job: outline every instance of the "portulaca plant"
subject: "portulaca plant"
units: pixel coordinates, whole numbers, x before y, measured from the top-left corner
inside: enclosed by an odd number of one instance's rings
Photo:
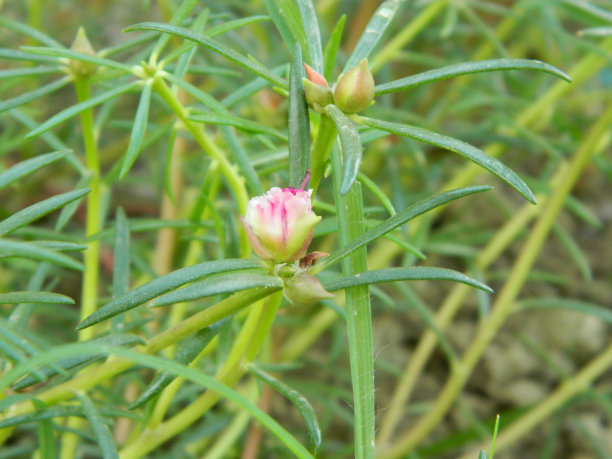
[[[327,32],[321,33],[316,8],[324,8],[310,0],[265,0],[265,15],[247,16],[246,9],[263,7],[257,2],[211,5],[195,0],[157,2],[168,15],[163,21],[121,24],[125,37],[105,48],[81,28],[70,46],[21,21],[0,17],[2,30],[27,38],[27,46],[0,50],[0,59],[24,63],[0,72],[2,79],[35,77],[31,84],[1,86],[0,111],[11,118],[7,132],[20,132],[17,144],[33,156],[0,169],[0,189],[35,182],[38,169],[55,173],[73,188],[8,213],[0,222],[0,256],[2,277],[0,303],[15,305],[2,310],[0,348],[5,360],[0,366],[0,449],[7,452],[22,444],[36,458],[242,457],[348,457],[362,459],[412,457],[454,404],[492,339],[506,321],[538,251],[576,178],[560,169],[558,183],[570,184],[555,197],[520,263],[490,309],[485,308],[464,355],[460,356],[443,333],[467,293],[476,290],[490,300],[492,292],[480,273],[528,222],[526,209],[484,252],[488,258],[470,257],[471,275],[425,263],[426,236],[443,207],[455,201],[468,202],[493,187],[474,184],[475,168],[486,170],[488,183],[507,186],[504,194],[536,204],[536,197],[524,180],[498,158],[502,148],[486,150],[432,129],[436,122],[393,107],[391,97],[409,97],[422,87],[459,76],[514,70],[541,72],[537,87],[547,89],[554,77],[562,79],[546,99],[550,105],[561,96],[571,78],[562,71],[539,60],[508,57],[458,62],[395,79],[384,64],[445,7],[453,14],[459,2],[435,1],[409,6],[420,18],[404,29],[392,21],[407,6],[398,0],[382,1],[352,49],[341,50],[345,15]],[[316,411],[300,392],[326,383],[309,374],[309,385],[296,389],[287,373],[307,364],[300,356],[336,323],[333,349],[346,338],[350,407],[340,406],[353,438],[341,447],[324,436],[335,428],[328,417],[321,428]],[[372,296],[387,305],[410,305],[430,328],[414,357],[402,372],[388,409],[376,414]],[[398,433],[408,399],[437,341],[450,363],[448,380],[411,429]],[[415,153],[408,159],[418,167],[424,151],[456,154],[473,164],[445,185],[437,180],[444,175],[432,165],[433,179],[417,193],[407,182],[416,179],[395,166],[394,144]],[[37,304],[55,303],[74,335],[57,344],[33,336],[28,327],[40,320]],[[405,284],[424,279],[433,290],[444,280],[460,284],[436,317]],[[295,406],[302,419],[298,433],[271,408],[269,391],[279,392]],[[160,194],[153,218],[139,218],[144,205],[131,206],[135,184]],[[581,379],[547,405],[559,408],[587,384]],[[611,115],[608,110],[587,147],[600,144]],[[273,51],[266,56],[255,44],[265,34],[275,37]],[[517,439],[540,420],[535,412],[512,433]],[[538,119],[547,107],[537,104],[524,118]],[[381,287],[394,282],[405,287],[391,296]],[[381,48],[386,29],[403,31]],[[372,164],[383,164],[387,172],[370,179]],[[52,110],[29,109],[48,100],[54,103]],[[592,382],[608,363],[587,374]],[[429,99],[433,113],[444,98]],[[63,277],[78,283],[78,288],[66,287]],[[499,449],[512,443],[500,434]],[[36,436],[24,426],[36,424]],[[44,227],[57,214],[52,230]],[[247,431],[250,417],[259,422]],[[328,17],[332,2],[323,2]],[[290,328],[296,316],[301,327]]]

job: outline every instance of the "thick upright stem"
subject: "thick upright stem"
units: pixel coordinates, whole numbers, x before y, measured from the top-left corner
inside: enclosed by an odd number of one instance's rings
[[[92,109],[87,109],[80,114],[83,139],[86,158],[86,167],[91,175],[89,186],[91,190],[87,196],[86,233],[86,238],[100,232],[101,228],[100,201],[100,177],[99,158]],[[82,321],[95,311],[98,292],[99,266],[100,252],[98,239],[90,242],[84,253],[84,273],[82,287],[82,298],[80,316]],[[90,83],[88,78],[81,78],[77,77],[74,82],[79,103],[90,99]],[[79,339],[83,340],[92,339],[95,327],[90,327],[79,332]]]
[[[355,458],[360,459],[373,459],[375,448],[375,411],[374,388],[373,345],[369,289],[366,285],[346,288],[346,320],[350,359],[353,394],[355,442]],[[338,232],[340,245],[345,245],[365,233],[361,186],[359,182],[355,182],[347,194],[341,197],[340,190],[342,179],[342,158],[339,150],[335,148],[332,152],[332,162],[334,189],[338,219]],[[367,271],[367,253],[365,248],[360,248],[342,261],[343,274],[347,276]]]
[[[310,160],[311,168],[311,180],[310,185],[315,194],[323,175],[325,166],[336,138],[337,132],[335,125],[329,117],[322,115],[319,124],[318,130],[311,149],[311,156]]]
[[[96,135],[92,109],[87,109],[80,114],[83,141],[86,159],[86,166],[90,175],[89,186],[91,190],[87,196],[86,230],[84,235],[88,238],[102,230],[100,200],[101,193],[100,186],[100,169]],[[97,305],[100,256],[100,246],[98,240],[91,240],[84,252],[84,269],[82,285],[80,320],[84,319],[95,312]],[[91,98],[89,78],[75,73],[74,84],[79,104]],[[68,459],[74,457],[78,440],[78,436],[72,433],[65,433],[62,437],[62,443],[60,459]],[[93,338],[95,327],[90,328],[79,331],[79,340],[88,340]],[[82,425],[82,420],[78,418],[68,418],[68,427],[77,429]]]

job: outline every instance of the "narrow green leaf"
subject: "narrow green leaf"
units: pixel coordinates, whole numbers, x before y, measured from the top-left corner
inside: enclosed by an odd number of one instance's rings
[[[89,352],[84,350],[82,353],[58,359],[41,368],[39,373],[25,376],[14,384],[13,389],[17,391],[28,387],[39,382],[83,364],[88,363],[105,356],[102,351]],[[144,344],[143,338],[130,334],[112,334],[79,344],[94,344],[97,346],[108,346],[112,347],[127,346],[135,344]],[[84,349],[89,349],[85,345]]]
[[[149,282],[108,303],[97,310],[77,326],[77,330],[83,329],[123,312],[131,309],[167,292],[210,275],[225,272],[262,267],[261,261],[252,259],[226,259],[228,260],[211,261],[180,269]]]
[[[77,251],[81,251],[86,250],[88,246],[84,244],[75,243],[63,241],[45,240],[34,240],[33,243],[39,246],[55,251],[72,252]]]
[[[375,96],[403,90],[462,75],[497,71],[518,70],[528,70],[544,72],[558,77],[571,83],[571,77],[562,71],[550,65],[540,61],[524,59],[495,59],[475,62],[471,62],[456,64],[424,72],[400,79],[392,82],[375,86]]]
[[[0,48],[0,58],[2,59],[35,62],[52,64],[56,65],[61,62],[60,59],[51,57],[34,55],[21,51],[10,49]]]
[[[519,301],[519,310],[526,309],[541,309],[545,308],[556,309],[566,309],[576,311],[585,314],[594,316],[605,322],[612,324],[612,311],[608,308],[597,305],[596,304],[579,300],[559,298],[539,298],[535,299],[527,299]]]
[[[17,403],[24,401],[30,401],[33,397],[29,394],[18,394],[14,393],[16,394],[11,394],[6,396],[0,400],[0,412],[5,412],[8,408]]]
[[[71,417],[75,416],[84,417],[85,415],[82,407],[73,405],[66,405],[62,406],[54,406],[46,408],[44,411],[34,412],[24,414],[5,418],[0,420],[0,428],[11,427],[36,422],[40,420],[51,419],[61,417]],[[99,408],[100,414],[105,417],[113,417],[126,418],[139,421],[140,417],[128,411],[104,408]]]
[[[402,267],[398,268],[389,268],[365,272],[324,284],[327,291],[334,291],[361,285],[366,285],[375,283],[401,281],[402,280],[447,280],[461,283],[492,293],[492,289],[484,284],[468,276],[456,271],[444,268],[430,267]]]
[[[166,151],[163,170],[164,170],[164,189],[169,199],[175,207],[177,205],[174,190],[174,175],[173,160],[172,160],[175,149],[175,144],[179,128],[175,123],[171,128]]]
[[[595,27],[591,28],[585,29],[578,31],[578,36],[591,37],[599,37],[612,36],[612,27]]]
[[[370,20],[347,62],[342,73],[345,73],[356,66],[362,59],[367,58],[378,42],[395,15],[402,2],[401,0],[385,0],[378,8]]]
[[[189,365],[212,340],[218,333],[221,328],[228,322],[229,318],[226,318],[200,331],[193,336],[182,341],[178,346],[174,359],[178,364]],[[161,371],[149,384],[141,394],[128,408],[131,410],[138,408],[153,398],[172,382],[177,376]]]
[[[3,355],[5,359],[10,362],[17,363],[27,361],[29,357],[25,355],[22,351],[22,347],[17,343],[7,341],[14,341],[7,337],[0,334],[0,355]],[[32,372],[37,375],[36,376],[40,378],[44,378],[44,374],[37,369]]]
[[[460,140],[418,127],[384,121],[364,117],[360,117],[361,121],[365,124],[369,126],[387,131],[394,134],[414,139],[454,152],[486,169],[511,186],[530,202],[534,204],[537,203],[535,197],[529,188],[518,175],[498,160],[479,149],[467,143]]]
[[[129,290],[130,242],[130,232],[127,218],[123,209],[119,207],[116,213],[116,227],[113,272],[113,299],[126,294]]]
[[[229,150],[231,153],[246,180],[247,184],[252,195],[256,196],[264,194],[264,190],[258,175],[255,170],[246,152],[242,147],[231,127],[226,126],[222,126],[220,130]]]
[[[467,187],[438,194],[418,202],[410,206],[367,232],[357,239],[333,252],[313,266],[311,273],[315,274],[339,261],[358,248],[364,246],[412,219],[427,212],[432,209],[460,198],[468,195],[485,191],[490,190],[490,186],[479,186],[475,187]]]
[[[388,233],[383,236],[396,244],[419,259],[424,260],[427,258],[424,253],[415,246],[391,234]]]
[[[23,226],[25,226],[34,221],[46,215],[71,202],[79,199],[88,193],[91,189],[87,188],[86,189],[76,190],[52,197],[21,210],[0,222],[0,237],[4,236]]]
[[[129,290],[130,270],[130,230],[127,218],[123,209],[119,207],[116,213],[116,224],[113,271],[112,298],[114,299],[126,294]],[[117,333],[123,329],[124,325],[124,317],[121,315],[113,317],[111,327],[114,333]]]
[[[108,426],[104,422],[102,417],[93,403],[83,392],[77,392],[76,395],[83,407],[85,414],[94,433],[103,459],[118,459],[119,455],[115,446],[113,437]]]
[[[130,137],[130,141],[124,158],[119,176],[120,181],[125,177],[136,160],[141,148],[146,129],[153,82],[154,81],[151,77],[145,84],[142,91],[138,107],[136,113]]]
[[[346,20],[346,15],[342,15],[334,27],[330,35],[330,37],[325,47],[324,54],[324,69],[323,76],[329,81],[331,80],[342,38],[344,27]]]
[[[140,81],[133,81],[107,91],[80,103],[74,105],[56,114],[43,123],[37,128],[33,130],[26,135],[26,138],[31,138],[39,135],[43,133],[64,121],[73,117],[88,109],[136,88],[141,84]]]
[[[129,27],[123,31],[126,32],[141,30],[153,30],[177,36],[192,41],[209,49],[225,57],[236,64],[262,77],[274,85],[287,89],[287,82],[271,72],[266,68],[256,63],[229,47],[208,37],[196,34],[185,28],[162,23],[150,22],[144,22]]]
[[[268,21],[272,19],[270,16],[264,15],[256,15],[242,18],[241,18],[230,21],[225,22],[219,25],[212,27],[205,31],[205,34],[211,38],[222,34],[235,29],[259,22]]]
[[[294,57],[290,68],[289,89],[289,114],[288,112],[289,140],[288,150],[289,154],[289,185],[294,188],[299,188],[309,168],[310,160],[310,124],[308,107],[306,103],[302,79],[304,75],[304,70],[301,52],[301,48],[298,43],[294,49]]]
[[[19,324],[14,321],[14,314],[18,308],[16,308],[8,321],[0,319],[0,336],[7,341],[13,344],[24,351],[28,354],[33,356],[39,353],[38,347],[30,341],[28,337],[24,336],[23,332],[19,330]],[[50,366],[54,368],[59,373],[65,374],[64,370],[52,363]],[[46,375],[37,369],[34,373],[37,376],[44,379]]]
[[[160,63],[160,67],[166,67],[168,63],[174,61],[178,56],[178,61],[174,73],[175,76],[182,79],[188,68],[195,53],[198,49],[197,44],[189,41],[183,41],[183,43],[170,52]],[[208,20],[209,13],[209,9],[204,9],[190,25],[190,29],[195,33],[202,33]],[[171,36],[167,34],[160,35],[160,39],[169,39]],[[177,26],[181,24],[173,24]]]
[[[7,170],[0,173],[0,189],[4,188],[13,182],[38,170],[47,165],[67,156],[72,151],[68,150],[61,151],[53,152],[37,156],[19,163]]]
[[[3,79],[18,77],[22,78],[22,77],[46,75],[56,73],[62,70],[62,67],[56,66],[58,67],[37,67],[17,68],[5,70],[0,71],[0,80]]]
[[[583,14],[587,17],[608,23],[612,22],[612,12],[603,8],[596,6],[595,2],[579,0],[562,0],[559,2],[562,6],[569,7],[570,12],[575,14],[578,12]]]
[[[20,106],[35,100],[60,89],[66,85],[71,81],[71,77],[65,75],[65,77],[40,87],[32,91],[27,92],[13,98],[0,101],[0,113]]]
[[[340,192],[343,195],[347,193],[357,177],[362,156],[362,146],[360,137],[354,123],[339,109],[334,105],[329,105],[324,109],[333,121],[337,129],[343,158],[343,179]]]
[[[58,217],[54,228],[55,232],[60,232],[70,220],[76,212],[79,206],[79,202],[76,200],[68,204],[63,207]],[[78,189],[85,188],[90,184],[91,180],[91,174],[87,172],[80,178],[75,186]]]
[[[55,440],[54,436],[53,425],[50,420],[41,420],[37,422],[38,447],[39,457],[41,459],[53,459],[56,457],[55,450]],[[48,408],[44,403],[36,399],[31,399],[36,411],[43,411]]]
[[[79,271],[83,271],[83,265],[72,258],[65,255],[61,254],[39,247],[32,243],[22,242],[4,239],[0,239],[0,259],[5,258],[16,257],[25,258],[48,262],[71,269]]]
[[[65,48],[34,47],[26,46],[20,48],[27,53],[31,53],[36,55],[51,56],[92,63],[105,67],[123,71],[123,73],[132,73],[133,69],[131,66],[115,61],[93,55],[82,53]]]
[[[267,384],[287,398],[298,410],[307,428],[309,439],[314,448],[315,452],[321,446],[321,432],[315,412],[311,405],[305,397],[287,384],[269,374],[256,365],[252,364],[249,367],[249,371],[259,379]]]
[[[9,113],[12,117],[31,130],[37,127],[38,123],[18,109],[12,109]],[[45,142],[52,148],[59,151],[62,150],[70,150],[67,145],[56,136],[48,132],[41,135],[41,139]],[[81,176],[85,175],[88,173],[85,167],[79,159],[74,153],[68,153],[67,160]]]
[[[64,46],[59,42],[38,30],[31,27],[23,23],[11,20],[6,17],[0,17],[0,26],[9,29],[13,31],[27,36],[41,43],[51,47],[63,48]]]
[[[490,459],[494,459],[494,455],[495,447],[496,442],[499,429],[500,421],[500,415],[498,414],[497,413],[494,429],[491,446],[490,451]]]
[[[151,32],[142,34],[136,38],[125,40],[115,45],[100,49],[97,54],[98,56],[102,57],[106,57],[121,53],[135,47],[153,40],[158,34],[154,32]]]
[[[269,82],[263,78],[257,77],[250,82],[235,90],[229,95],[221,101],[224,107],[229,108],[246,99],[269,85]],[[271,72],[276,75],[284,75],[287,71],[287,65],[282,65],[272,69]]]
[[[184,0],[174,12],[170,20],[170,25],[179,25],[188,17],[198,2],[198,0]],[[151,53],[150,61],[155,62],[161,53],[171,37],[168,35],[161,35],[158,39]]]
[[[359,181],[364,185],[378,198],[385,209],[389,212],[390,216],[395,216],[396,212],[391,201],[379,186],[372,180],[364,174],[360,172],[358,175]]]
[[[289,140],[286,134],[276,129],[274,129],[260,123],[247,119],[235,116],[212,113],[204,113],[200,112],[197,114],[188,117],[192,121],[209,124],[227,126],[232,126],[240,130],[251,133],[261,133],[266,134],[284,141]]]
[[[559,224],[555,223],[552,228],[553,232],[558,238],[561,243],[572,260],[579,270],[581,275],[584,280],[592,280],[593,276],[592,271],[587,256],[582,251],[580,247],[570,234]]]
[[[465,18],[482,37],[481,40],[490,42],[489,43],[493,46],[496,51],[496,53],[505,58],[509,57],[509,53],[504,44],[497,35],[495,30],[477,14],[471,6],[465,3],[458,6],[458,12],[465,17]]]
[[[67,296],[55,293],[46,292],[24,291],[16,291],[18,292],[0,293],[0,304],[36,303],[47,304],[74,304],[74,300]]]
[[[289,49],[290,53],[294,53],[295,44],[299,43],[302,48],[304,53],[308,54],[306,57],[309,59],[308,49],[306,42],[306,38],[300,13],[296,1],[292,0],[264,0],[266,8],[272,19],[283,40]]]
[[[29,303],[22,303],[13,309],[8,319],[10,326],[17,333],[21,333],[28,328],[28,321],[32,314],[34,305]],[[45,281],[48,274],[53,267],[47,263],[39,263],[28,280],[26,288],[29,291],[39,291],[43,290]],[[10,334],[5,332],[6,336]]]
[[[256,288],[274,287],[281,288],[283,284],[279,277],[254,273],[235,273],[228,276],[219,276],[194,283],[181,289],[162,296],[156,299],[151,302],[151,307],[167,306],[172,304],[191,301],[219,294],[231,293]]]
[[[478,459],[487,459],[487,456],[484,450],[481,450],[479,454]]]
[[[320,32],[314,5],[312,0],[299,0],[297,3],[301,17],[306,43],[308,47],[308,53],[310,57],[310,65],[318,72],[323,72],[323,58]]]
[[[223,248],[223,258],[236,258],[240,256],[240,238],[236,224],[235,214],[230,209],[226,209],[223,216],[223,220],[221,222],[220,235],[224,241]]]
[[[588,207],[578,199],[571,195],[567,195],[564,205],[569,211],[581,220],[592,228],[597,229],[601,229],[604,225],[598,216]]]

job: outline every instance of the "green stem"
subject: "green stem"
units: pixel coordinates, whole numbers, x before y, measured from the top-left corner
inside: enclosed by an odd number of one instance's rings
[[[323,175],[325,166],[327,162],[335,140],[336,140],[337,131],[334,122],[327,116],[321,114],[317,134],[312,145],[310,162],[311,166],[311,171],[310,188],[314,189],[313,194],[315,194]]]
[[[80,117],[86,160],[86,166],[90,176],[89,186],[91,190],[87,196],[87,206],[85,234],[87,238],[102,231],[100,200],[101,193],[100,186],[100,167],[93,113],[90,108],[81,113]],[[84,270],[82,282],[82,290],[80,314],[81,321],[96,311],[97,305],[100,256],[100,245],[98,240],[91,240],[84,252]],[[79,438],[76,434],[68,432],[62,435],[60,459],[70,459],[75,456],[76,449]],[[78,103],[89,100],[91,96],[90,78],[81,76],[74,72],[74,82]],[[78,338],[83,341],[92,339],[95,334],[96,327],[92,327],[79,331]],[[79,418],[69,418],[67,424],[69,428],[77,429],[81,427],[83,421]]]
[[[181,103],[177,97],[167,85],[163,79],[159,78],[155,78],[153,87],[157,92],[165,101],[179,118],[201,148],[207,154],[213,159],[218,161],[220,170],[225,177],[236,198],[239,212],[243,215],[245,214],[248,201],[248,196],[244,178],[240,176],[236,167],[231,164],[225,155],[207,135],[202,125],[188,120],[188,111]],[[250,253],[250,246],[245,233],[241,231],[240,235],[241,255],[247,257]]]
[[[371,311],[368,285],[346,288],[346,320],[349,348],[353,394],[355,443],[355,458],[360,459],[373,459],[375,448],[375,415],[373,349]],[[340,246],[345,245],[364,234],[365,230],[361,186],[359,182],[355,182],[345,197],[339,193],[342,180],[342,158],[338,147],[332,150],[332,163],[334,190],[338,219],[338,232]],[[367,271],[367,253],[365,248],[360,248],[342,261],[342,271],[345,276],[356,274]]]
[[[489,344],[512,311],[514,303],[532,267],[551,228],[567,197],[602,138],[607,132],[612,121],[612,104],[607,109],[591,129],[575,154],[555,189],[551,191],[551,198],[530,234],[521,253],[510,274],[509,279],[500,292],[494,304],[490,315],[480,324],[477,334],[458,365],[454,367],[451,375],[431,409],[420,419],[412,430],[400,436],[401,440],[388,451],[381,455],[381,458],[388,459],[401,457],[418,445],[438,424],[451,406],[469,378],[474,368]]]
[[[86,161],[86,165],[91,176],[89,186],[91,190],[87,196],[86,238],[101,232],[100,191],[100,172],[98,151],[92,109],[87,109],[80,114]],[[80,315],[81,320],[95,312],[98,292],[100,248],[98,239],[90,242],[84,253],[84,272],[82,288],[82,301]],[[75,77],[74,81],[78,102],[84,102],[90,98],[90,83],[88,78]],[[93,338],[95,327],[90,327],[79,332],[79,339],[86,340]]]
[[[233,346],[227,359],[217,375],[218,380],[228,386],[234,386],[247,370],[247,363],[253,360],[261,348],[268,334],[271,327],[283,294],[279,292],[264,303],[258,304],[250,311],[241,331]],[[121,459],[136,459],[144,456],[158,446],[181,432],[198,420],[220,399],[220,395],[213,391],[209,390],[192,402],[189,406],[155,428],[146,431],[135,441],[120,452]]]

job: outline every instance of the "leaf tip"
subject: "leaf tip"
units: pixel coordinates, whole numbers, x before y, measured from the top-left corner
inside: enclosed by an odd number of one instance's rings
[[[82,321],[75,327],[75,331],[79,331],[89,327],[97,323],[92,320],[92,315],[90,315]]]
[[[539,203],[538,202],[535,196],[532,191],[528,188],[527,189],[524,193],[522,193],[525,198],[526,198],[528,202],[534,205],[536,205]]]
[[[24,138],[26,139],[30,139],[36,137],[38,134],[37,129],[35,129],[25,134]]]
[[[353,181],[345,180],[342,184],[340,190],[340,194],[343,196],[347,194],[351,187],[353,183]]]

